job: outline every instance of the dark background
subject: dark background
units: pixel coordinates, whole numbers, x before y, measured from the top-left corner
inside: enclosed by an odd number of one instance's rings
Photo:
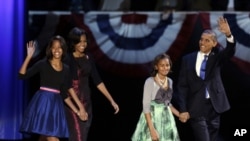
[[[105,97],[92,85],[93,112],[94,116],[93,121],[89,135],[89,140],[92,141],[102,140],[117,141],[129,141],[133,133],[142,109],[142,100],[143,86],[144,82],[147,77],[135,76],[132,77],[115,74],[103,69],[97,63],[97,67],[104,82],[113,97],[120,107],[120,111],[117,115],[113,115],[114,111],[112,107]],[[247,139],[240,137],[234,137],[233,135],[236,129],[246,128],[250,133],[250,124],[249,120],[250,118],[248,113],[250,109],[249,76],[241,72],[240,69],[232,62],[230,61],[226,63],[222,74],[224,83],[228,96],[231,105],[231,109],[223,114],[221,120],[221,124],[220,141],[242,141]],[[57,0],[44,1],[34,0],[28,0],[27,6],[28,10],[62,10],[60,11],[69,10],[70,1],[66,0],[57,1]],[[196,45],[198,37],[202,28],[199,22],[196,26],[197,30],[192,32],[191,38],[187,46],[188,46],[182,55],[188,53],[197,49]],[[182,141],[192,141],[192,136],[188,124],[180,123],[178,119],[176,121],[180,136]],[[41,17],[37,19],[37,24],[33,27],[28,27],[27,40],[36,38],[36,36],[43,25],[42,19]],[[130,9],[134,10],[151,11],[155,8],[152,7],[152,1],[149,1],[144,4],[138,4],[142,1],[137,0],[137,4],[134,2]],[[174,80],[174,86],[177,82],[178,72],[180,65],[180,57],[174,63],[170,77]],[[29,81],[30,93],[30,98],[38,87],[38,77],[36,76]],[[98,10],[98,5],[99,1],[95,0],[93,2],[92,8],[86,9],[86,11],[91,10]],[[35,59],[36,60],[40,59],[44,55],[42,51]],[[65,36],[66,31],[60,30],[60,27],[57,32]],[[26,140],[34,140],[38,137],[34,136],[33,138]],[[65,26],[69,28],[73,26],[70,22],[71,25]],[[174,96],[173,105],[176,102]],[[247,82],[247,84],[245,84],[240,81]]]

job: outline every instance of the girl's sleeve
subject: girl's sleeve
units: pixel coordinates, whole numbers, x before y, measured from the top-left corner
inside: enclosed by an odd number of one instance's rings
[[[61,87],[61,91],[60,89],[61,93],[61,95],[63,99],[64,99],[68,98],[69,94],[68,96],[68,91],[71,87],[72,89],[72,83],[71,79],[72,81],[71,77],[68,65],[64,64],[65,73],[64,76],[64,81]]]
[[[152,99],[151,96],[152,98],[152,93],[154,84],[152,83],[151,79],[147,79],[145,82],[143,92],[143,112],[145,113],[149,113],[150,111],[150,104]]]
[[[34,65],[27,69],[26,73],[24,74],[18,73],[18,78],[21,79],[27,79],[33,76],[39,72],[42,68],[44,64],[43,60],[39,60],[41,61],[36,62]]]

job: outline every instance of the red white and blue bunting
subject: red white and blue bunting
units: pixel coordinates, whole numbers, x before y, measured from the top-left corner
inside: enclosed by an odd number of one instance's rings
[[[74,26],[78,26],[89,32],[90,42],[88,48],[95,58],[98,65],[109,72],[129,76],[147,76],[151,68],[150,64],[155,56],[163,52],[169,53],[174,63],[178,60],[185,54],[196,49],[197,49],[198,41],[201,31],[206,28],[212,29],[217,33],[219,44],[225,47],[225,36],[220,33],[217,29],[217,18],[220,16],[224,16],[228,20],[233,34],[237,41],[237,47],[235,55],[232,60],[240,69],[243,72],[249,75],[250,71],[250,26],[249,13],[239,12],[228,13],[220,12],[206,12],[202,13],[194,12],[185,13],[181,12],[169,13],[162,20],[162,13],[158,12],[90,12],[81,14],[61,13],[48,14],[42,32],[38,35],[38,39],[47,39],[48,33],[64,34],[66,38],[66,33]],[[33,13],[29,15],[36,15]],[[53,20],[50,19],[54,16]],[[50,29],[56,29],[54,31]]]

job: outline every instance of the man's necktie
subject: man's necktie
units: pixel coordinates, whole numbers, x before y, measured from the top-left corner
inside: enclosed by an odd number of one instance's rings
[[[208,56],[206,55],[204,55],[204,58],[201,65],[200,70],[200,76],[204,81],[205,77],[206,69],[206,64]]]
[[[204,55],[204,58],[201,65],[200,72],[200,77],[204,80],[205,79],[206,69],[206,65],[208,56],[206,55]],[[209,95],[206,87],[206,92],[205,97],[208,98],[209,98]]]

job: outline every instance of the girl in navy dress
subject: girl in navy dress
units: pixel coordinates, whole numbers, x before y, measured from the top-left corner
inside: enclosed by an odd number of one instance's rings
[[[20,129],[20,131],[24,133],[31,133],[40,134],[39,141],[45,140],[50,141],[59,141],[60,138],[67,138],[69,134],[64,108],[64,101],[74,112],[82,120],[87,120],[87,114],[83,106],[70,86],[69,70],[68,66],[62,63],[62,60],[66,52],[66,44],[64,39],[60,36],[54,36],[49,43],[46,52],[46,58],[39,61],[35,63],[32,67],[27,70],[30,61],[35,51],[35,46],[33,41],[27,42],[27,55],[19,71],[19,79],[26,79],[38,73],[39,73],[40,77],[40,88],[35,94],[32,98],[24,114],[23,120]],[[77,103],[77,108],[73,105],[73,101],[70,100],[73,99],[75,103]],[[71,98],[66,95],[70,92]]]

